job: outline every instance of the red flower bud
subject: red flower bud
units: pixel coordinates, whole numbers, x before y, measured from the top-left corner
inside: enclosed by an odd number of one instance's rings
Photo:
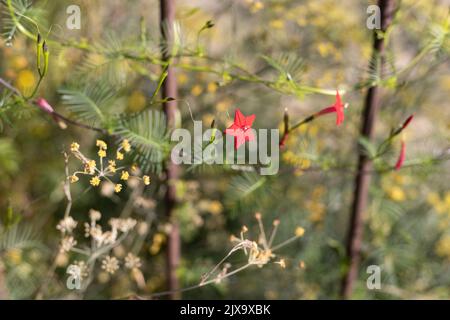
[[[401,149],[397,162],[395,166],[395,169],[398,170],[401,168],[404,162],[405,158],[406,149],[406,145],[404,141],[402,139],[401,144]]]
[[[409,116],[404,122],[401,128],[401,130],[405,129],[409,124],[412,120],[414,116],[414,114],[413,114]]]

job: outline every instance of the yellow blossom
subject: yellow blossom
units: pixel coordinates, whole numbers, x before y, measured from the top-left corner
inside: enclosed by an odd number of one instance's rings
[[[119,160],[123,160],[124,158],[124,154],[119,151],[117,151],[116,154],[116,159]]]
[[[279,19],[276,19],[269,22],[270,27],[274,28],[275,29],[282,29],[284,27],[284,23],[283,20]]]
[[[210,213],[214,215],[219,214],[222,212],[223,208],[222,204],[218,201],[211,201],[208,209]]]
[[[107,144],[102,140],[97,140],[96,142],[96,146],[100,148],[98,149],[105,150],[107,149]]]
[[[304,235],[305,231],[305,229],[301,227],[297,227],[295,231],[295,236],[298,237],[302,237]]]
[[[122,190],[122,184],[116,184],[114,188],[115,192],[118,193]]]
[[[121,178],[119,179],[126,181],[127,181],[129,177],[129,173],[126,171],[122,171],[121,176]]]
[[[79,179],[76,175],[71,175],[69,178],[70,182],[73,183],[77,182]]]
[[[400,202],[405,200],[406,197],[404,192],[400,187],[396,186],[393,186],[387,190],[388,195],[392,200]]]
[[[145,185],[149,185],[150,183],[150,177],[148,175],[144,175],[142,178]]]
[[[122,148],[123,148],[125,152],[127,152],[131,151],[131,146],[129,142],[129,140],[125,139],[122,142]]]
[[[98,156],[101,158],[105,158],[106,156],[106,151],[102,149],[101,148],[98,152]]]
[[[156,233],[153,238],[153,241],[149,251],[150,251],[151,254],[154,255],[158,253],[161,247],[161,246],[165,240],[165,235],[161,233]]]
[[[208,83],[207,88],[208,92],[211,93],[215,93],[217,90],[217,84],[213,82],[209,82],[211,83]]]
[[[250,9],[251,12],[254,13],[255,13],[259,11],[264,8],[264,4],[260,1],[255,1],[257,2],[254,2]]]
[[[80,145],[78,144],[79,143],[73,142],[70,147],[71,152],[75,152],[79,151],[79,149]]]
[[[198,85],[196,85],[192,88],[191,93],[191,94],[195,96],[199,96],[203,91],[203,90],[202,86]]]
[[[177,77],[179,79],[177,79],[179,84],[182,85],[186,84],[187,83],[189,79],[187,75],[185,74],[187,73],[179,73]]]
[[[115,173],[116,171],[116,164],[114,160],[110,160],[109,159],[108,164],[109,162],[108,169],[110,172]]]
[[[101,182],[98,176],[96,176],[92,178],[91,177],[90,184],[93,186],[98,186],[100,183]]]
[[[95,172],[96,164],[95,160],[89,160],[85,163],[84,172],[86,173],[93,174]]]
[[[233,102],[234,101],[229,98],[227,98],[223,100],[218,102],[216,106],[217,111],[221,112],[225,112],[232,104]]]
[[[19,90],[24,91],[26,91],[30,89],[35,85],[36,79],[32,71],[26,69],[21,71],[20,71],[17,77],[16,84]]]
[[[146,99],[144,95],[141,91],[136,90],[132,92],[132,93],[128,99],[128,110],[132,112],[136,112],[140,111],[144,108],[146,103]]]
[[[442,257],[446,257],[450,259],[450,235],[445,235],[438,241],[435,248],[435,252],[440,256]]]
[[[13,248],[11,249],[7,250],[5,254],[6,258],[14,264],[18,264],[21,263],[22,259],[22,250],[18,248]]]

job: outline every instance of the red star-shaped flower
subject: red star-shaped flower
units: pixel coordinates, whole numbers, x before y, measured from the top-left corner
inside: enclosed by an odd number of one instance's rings
[[[336,112],[336,125],[338,125],[338,126],[343,123],[344,119],[344,105],[343,105],[338,91],[336,91],[336,99],[334,105],[331,106],[323,109],[317,113],[316,112],[316,116],[318,116],[330,113]]]
[[[250,130],[256,115],[253,114],[247,117],[243,115],[239,109],[236,109],[234,119],[234,123],[230,127],[225,130],[225,133],[231,135],[235,137],[234,144],[236,150],[243,144],[247,141],[251,141],[255,138],[252,130]]]

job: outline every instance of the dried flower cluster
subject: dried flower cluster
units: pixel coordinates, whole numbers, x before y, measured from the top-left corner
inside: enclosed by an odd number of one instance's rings
[[[277,264],[282,268],[286,268],[286,263],[285,259],[281,258],[276,261],[273,261],[277,256],[275,252],[286,245],[302,237],[305,233],[305,229],[299,226],[294,230],[294,236],[276,245],[273,244],[280,221],[277,219],[273,221],[273,227],[269,237],[267,237],[262,221],[261,213],[256,213],[255,217],[257,221],[260,234],[259,233],[258,241],[251,240],[245,237],[248,232],[248,228],[245,226],[242,227],[239,237],[232,235],[230,239],[234,246],[226,256],[209,272],[202,276],[200,286],[214,282],[219,282],[223,279],[243,270],[250,266],[255,265],[259,267],[262,267],[272,261]],[[230,271],[231,265],[230,263],[226,263],[226,260],[234,253],[242,250],[247,257],[247,264]],[[299,265],[302,270],[304,267],[304,262],[300,260]],[[222,270],[213,277],[212,277],[220,267],[222,265]]]

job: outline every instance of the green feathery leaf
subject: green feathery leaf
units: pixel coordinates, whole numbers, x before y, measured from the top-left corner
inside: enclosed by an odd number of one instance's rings
[[[116,95],[115,90],[109,85],[102,83],[98,83],[94,85],[91,84],[86,86],[82,89],[63,89],[57,90],[62,97],[63,103],[68,106],[68,109],[76,115],[81,120],[89,122],[94,125],[99,123],[105,125],[109,120],[111,105]]]
[[[166,123],[166,117],[163,112],[156,110],[148,110],[134,115],[121,118],[114,132],[123,138],[128,139],[134,148],[134,159],[144,171],[149,171],[159,172],[162,168],[163,163],[169,151],[169,134]]]

